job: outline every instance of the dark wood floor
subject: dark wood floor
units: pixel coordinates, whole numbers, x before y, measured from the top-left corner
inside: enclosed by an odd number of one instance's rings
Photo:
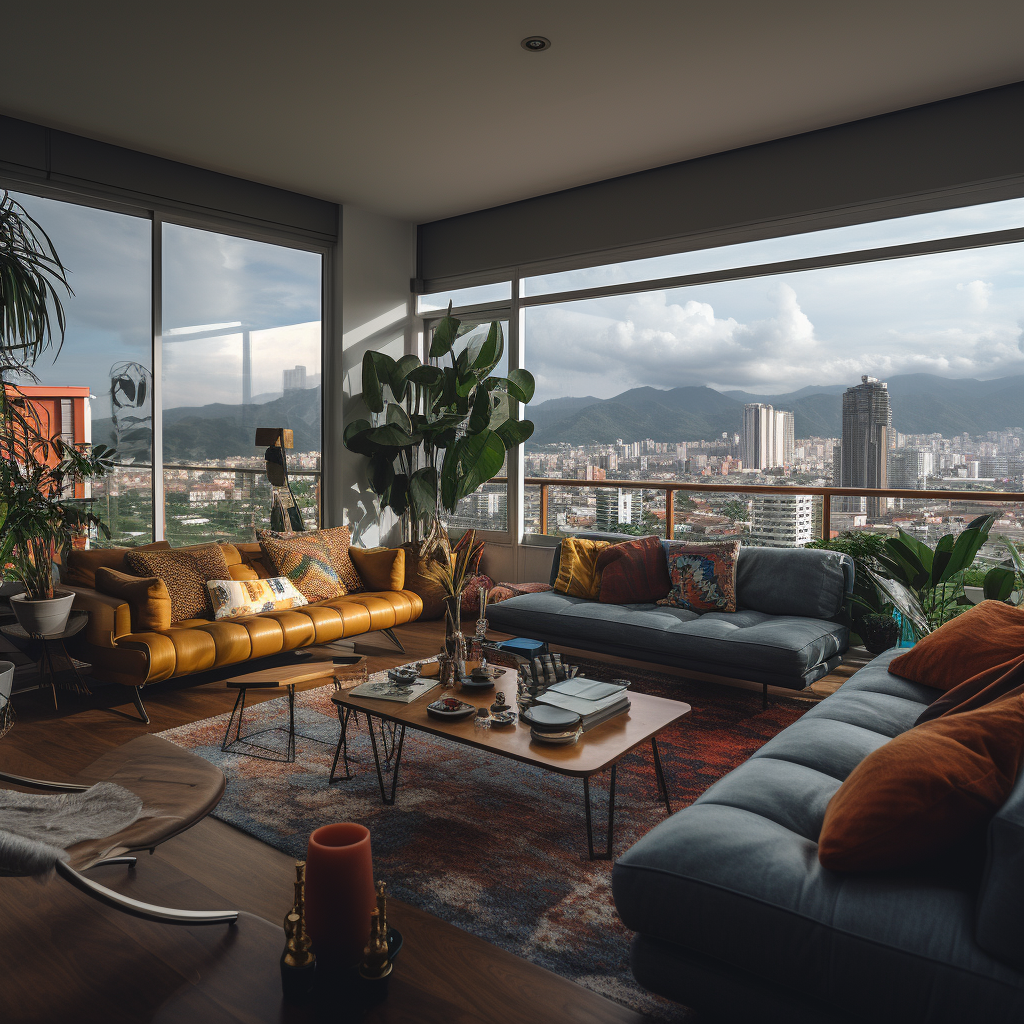
[[[417,950],[403,961],[399,992],[405,985],[406,998],[391,998],[372,1013],[371,1021],[496,1021],[525,1024],[539,1019],[537,1008],[543,1005],[545,1021],[579,1024],[639,1024],[639,1015],[538,967],[487,944],[412,907],[395,903],[392,920],[406,933],[406,949]],[[145,732],[157,732],[230,711],[236,693],[220,682],[191,679],[148,686],[143,692],[151,722],[145,726],[137,718],[127,690],[119,686],[97,686],[90,697],[61,696],[58,711],[48,690],[23,693],[16,698],[17,722],[0,744],[0,768],[28,776],[58,779],[71,776],[107,750]],[[142,861],[132,876],[117,868],[97,869],[96,880],[142,899],[188,908],[232,906],[279,924],[290,903],[291,861],[286,855],[221,822],[209,818]],[[84,896],[55,881],[42,889],[30,879],[0,879],[0,949],[27,944],[40,955],[20,965],[16,981],[0,984],[0,1010],[13,992],[20,992],[20,1005],[48,984],[47,950],[74,959],[76,943],[90,942],[88,929],[62,935],[60,922],[93,912]],[[355,644],[356,652],[367,655],[370,672],[436,654],[444,637],[441,623],[412,623],[397,630],[407,652],[403,655],[381,634],[370,635]],[[489,993],[484,1010],[475,985],[454,994],[448,981],[454,964],[484,976]],[[858,665],[849,665],[816,684],[812,697],[819,699],[839,686]],[[130,1010],[124,1007],[103,1019],[131,1021]],[[250,692],[250,700],[261,700],[259,693]],[[416,1006],[415,1018],[408,1015],[411,1004]]]

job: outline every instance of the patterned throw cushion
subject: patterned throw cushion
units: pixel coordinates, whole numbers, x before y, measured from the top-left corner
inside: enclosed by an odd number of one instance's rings
[[[611,546],[609,541],[598,541],[579,538],[567,537],[562,540],[558,574],[553,589],[571,596],[596,600],[599,596],[601,576],[597,568],[597,558],[602,551]]]
[[[142,577],[157,577],[163,581],[170,596],[172,623],[190,619],[212,617],[212,609],[206,584],[208,580],[229,578],[230,573],[222,551],[216,543],[186,549],[150,550],[129,550],[124,557],[125,568],[133,574]]]
[[[698,612],[717,611],[732,612],[736,611],[736,563],[741,543],[737,540],[712,543],[670,542],[667,552],[667,564],[672,590],[657,604],[689,609]]]
[[[307,600],[313,602],[343,596],[346,592],[333,566],[329,549],[317,532],[283,535],[257,529],[257,536],[267,563],[273,566],[275,575],[287,577]]]
[[[656,535],[613,545],[600,553],[597,559],[597,568],[601,578],[599,598],[601,602],[618,604],[651,603],[664,599],[671,589],[665,554],[661,541]]]
[[[330,554],[331,563],[345,592],[356,593],[365,589],[364,583],[354,564],[349,552],[351,540],[351,533],[348,525],[320,530],[310,534],[321,539],[326,545]]]
[[[208,584],[216,620],[300,607],[308,603],[306,599],[286,577],[276,577],[271,579],[238,581],[229,579],[209,581]]]
[[[477,574],[466,578],[462,592],[461,613],[463,619],[471,618],[475,620],[479,616],[481,591],[490,591],[495,582],[485,574]]]

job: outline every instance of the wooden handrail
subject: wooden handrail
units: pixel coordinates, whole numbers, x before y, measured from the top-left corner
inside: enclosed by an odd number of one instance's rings
[[[822,537],[827,539],[831,533],[831,498],[837,496],[847,496],[871,498],[898,498],[922,500],[1009,503],[1024,503],[1024,492],[1000,492],[955,490],[869,489],[800,485],[710,484],[674,481],[584,480],[540,477],[528,477],[523,480],[524,486],[540,486],[540,519],[541,535],[546,535],[549,503],[548,491],[553,486],[576,488],[614,488],[634,490],[657,490],[665,492],[666,500],[665,534],[669,540],[674,536],[675,512],[671,495],[675,491],[793,495],[808,495],[822,498]],[[489,482],[498,483],[507,482],[507,477],[495,477]]]

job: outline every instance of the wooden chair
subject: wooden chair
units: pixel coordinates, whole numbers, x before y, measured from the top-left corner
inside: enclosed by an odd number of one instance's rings
[[[219,803],[225,788],[224,774],[214,765],[158,737],[144,734],[106,753],[67,783],[35,780],[0,771],[0,780],[21,787],[53,792],[81,792],[100,782],[111,782],[135,793],[144,801],[139,819],[113,835],[77,842],[67,849],[68,860],[56,862],[56,873],[85,894],[113,908],[143,919],[190,925],[235,922],[238,911],[187,911],[147,904],[122,895],[88,879],[82,872],[101,864],[124,864],[132,867],[137,863],[133,853],[148,850],[183,832],[207,815]]]

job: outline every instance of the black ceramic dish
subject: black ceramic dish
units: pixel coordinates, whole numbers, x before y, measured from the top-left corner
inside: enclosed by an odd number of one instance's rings
[[[459,720],[475,714],[477,709],[474,705],[452,698],[444,698],[427,705],[427,714],[435,718],[446,720]]]

